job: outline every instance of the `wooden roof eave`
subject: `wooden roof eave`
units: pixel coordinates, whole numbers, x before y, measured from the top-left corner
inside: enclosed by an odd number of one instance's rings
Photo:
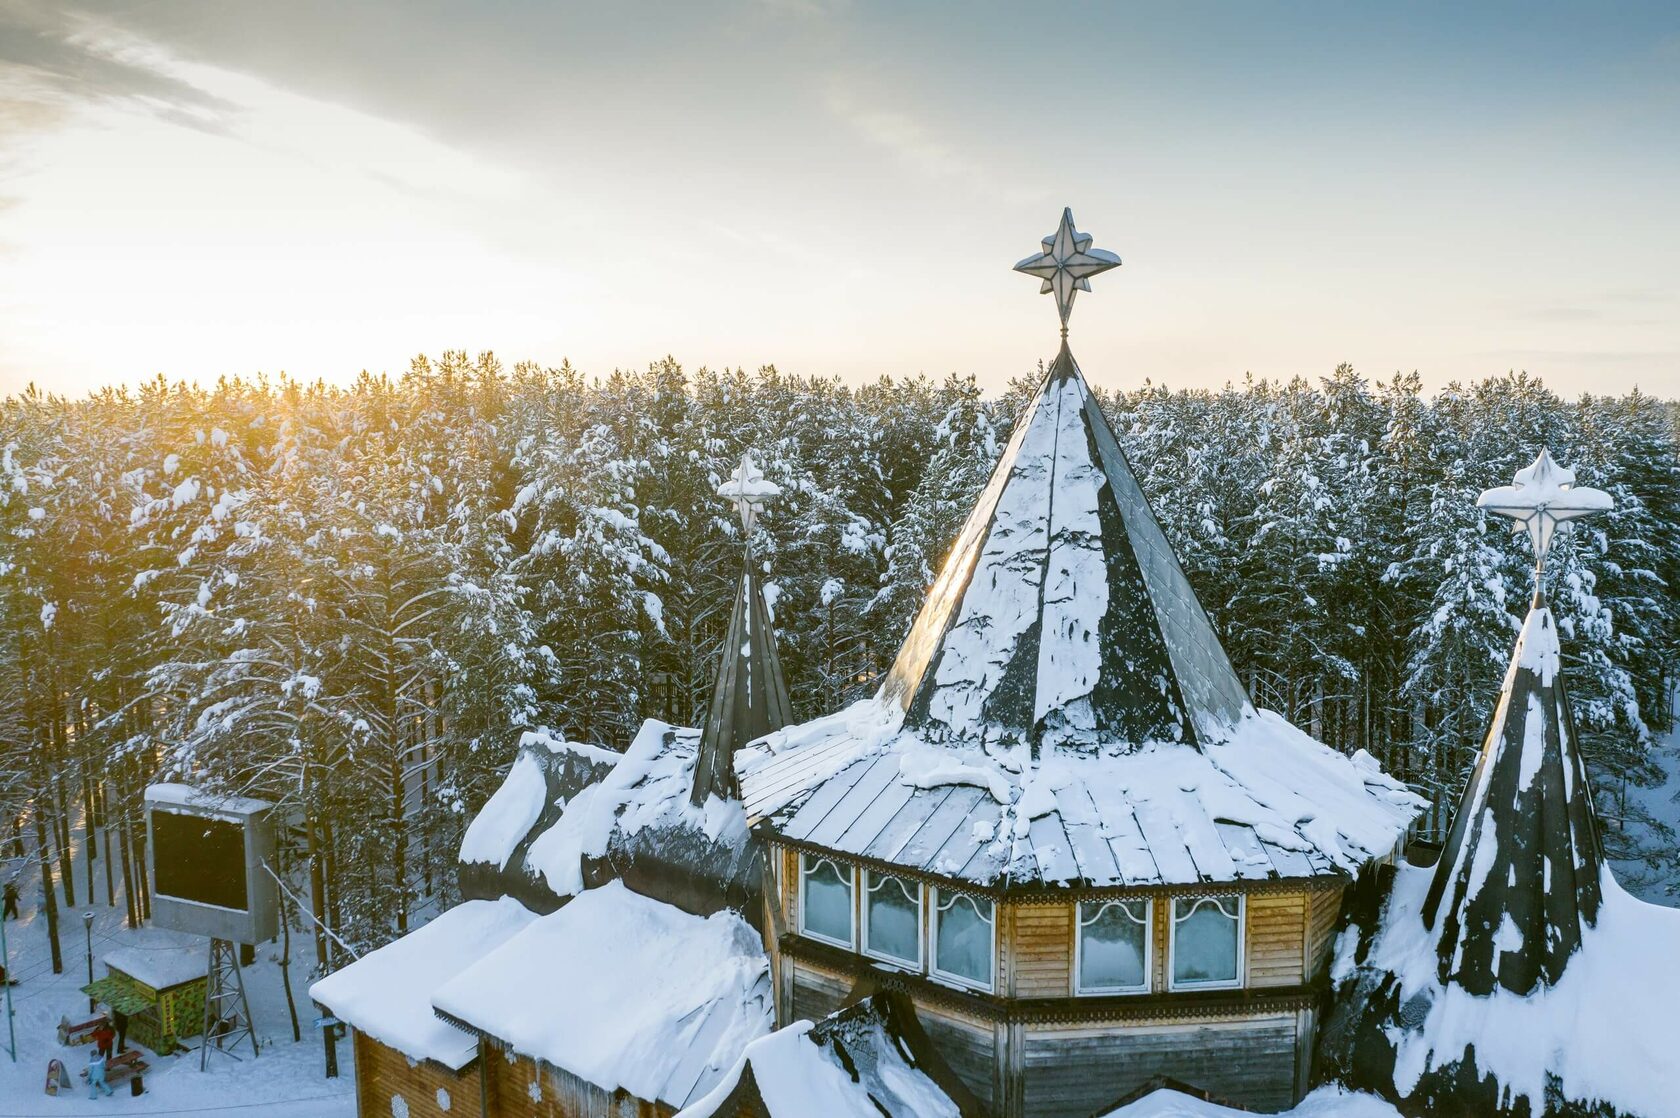
[[[1058,883],[1006,881],[981,883],[841,851],[779,834],[767,820],[762,832],[767,843],[821,856],[836,861],[918,881],[946,890],[1023,904],[1065,902],[1071,900],[1146,895],[1204,895],[1211,892],[1263,893],[1317,891],[1346,888],[1355,877],[1340,868],[1310,876],[1221,879],[1209,879],[1196,882],[1102,885],[1085,882]]]

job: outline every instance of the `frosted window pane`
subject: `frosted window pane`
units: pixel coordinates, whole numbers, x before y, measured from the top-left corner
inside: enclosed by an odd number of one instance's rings
[[[802,916],[804,929],[824,937],[850,944],[852,940],[852,883],[849,871],[844,873],[828,860],[819,860],[814,864],[806,863],[804,882],[804,906]]]
[[[991,901],[983,899],[973,899],[963,895],[941,897],[936,930],[936,967],[943,972],[987,986],[991,985],[993,944]]]
[[[920,916],[919,889],[915,884],[891,876],[870,874],[868,882],[867,907],[868,930],[867,944],[870,951],[890,956],[913,965],[919,962]]]
[[[1081,905],[1080,989],[1135,989],[1145,985],[1145,972],[1148,901]]]
[[[1178,984],[1229,983],[1237,980],[1238,942],[1238,903],[1235,897],[1174,902],[1175,937],[1173,962],[1174,980]]]

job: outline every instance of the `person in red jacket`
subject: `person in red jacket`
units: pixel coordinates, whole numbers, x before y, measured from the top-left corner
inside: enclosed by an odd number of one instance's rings
[[[102,1022],[93,1031],[91,1035],[94,1044],[101,1055],[108,1059],[112,1053],[112,1048],[116,1035],[108,1022]]]

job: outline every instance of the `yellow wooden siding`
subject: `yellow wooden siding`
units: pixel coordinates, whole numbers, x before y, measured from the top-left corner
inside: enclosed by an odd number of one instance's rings
[[[1303,980],[1303,944],[1306,926],[1307,895],[1303,893],[1257,893],[1247,897],[1246,985],[1250,987],[1271,987],[1299,985]]]
[[[1021,997],[1067,997],[1072,991],[1074,904],[1063,904],[1017,906],[1012,909],[1012,967],[1014,978],[1014,995]]]
[[[1327,965],[1333,945],[1335,928],[1340,912],[1344,890],[1337,888],[1313,892],[1307,937],[1307,975],[1309,979],[1323,972]]]

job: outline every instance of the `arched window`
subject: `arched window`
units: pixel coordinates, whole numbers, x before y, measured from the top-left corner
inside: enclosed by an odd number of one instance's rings
[[[1077,951],[1077,992],[1081,994],[1146,993],[1150,987],[1149,971],[1151,950],[1151,902],[1146,898],[1085,902],[1079,904],[1079,931]]]
[[[804,934],[850,949],[854,948],[854,872],[851,866],[837,863],[829,859],[801,854],[800,928]]]
[[[932,970],[934,975],[957,984],[990,990],[993,984],[993,961],[996,953],[994,910],[991,899],[933,890],[933,902],[935,911]]]
[[[922,909],[920,885],[916,881],[866,870],[864,906],[864,950],[866,954],[913,968],[920,968],[922,938],[921,915]]]
[[[1243,904],[1241,896],[1175,897],[1172,912],[1170,986],[1175,989],[1236,987],[1241,985],[1242,924]]]

